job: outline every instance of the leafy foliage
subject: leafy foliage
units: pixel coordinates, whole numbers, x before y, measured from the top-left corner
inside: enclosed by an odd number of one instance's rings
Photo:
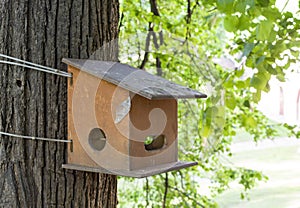
[[[165,77],[175,82],[206,92],[210,96],[205,100],[184,100],[179,103],[179,136],[180,160],[199,161],[199,166],[164,175],[156,176],[142,180],[120,179],[119,199],[120,207],[126,206],[137,207],[217,207],[214,198],[228,188],[231,182],[238,181],[244,188],[241,198],[247,197],[247,191],[253,187],[259,181],[268,179],[260,172],[237,167],[230,162],[230,145],[238,130],[243,129],[251,134],[255,141],[267,138],[272,138],[277,135],[276,124],[272,123],[256,109],[256,105],[260,99],[262,91],[269,91],[269,81],[274,75],[281,81],[285,81],[285,73],[288,68],[299,59],[300,38],[299,34],[300,20],[291,13],[279,11],[275,5],[275,0],[209,0],[205,1],[189,0],[185,1],[141,0],[124,0],[121,4],[120,37],[120,60]],[[292,135],[299,137],[299,133],[295,127],[285,125]]]

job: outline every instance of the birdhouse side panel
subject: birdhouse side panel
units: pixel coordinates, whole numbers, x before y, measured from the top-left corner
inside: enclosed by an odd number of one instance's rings
[[[74,67],[70,66],[68,66],[68,72],[73,74],[72,78],[68,80],[68,140],[72,140],[72,142],[69,148],[68,149],[68,163],[70,164],[74,164],[93,167],[98,167],[98,165],[92,160],[91,159],[81,145],[75,129],[73,113],[73,98],[74,88],[76,85],[77,78],[80,72],[80,70]]]
[[[130,114],[130,149],[129,147],[130,155],[130,167],[132,170],[141,168],[154,166],[167,163],[176,162],[178,159],[177,124],[177,99],[153,100],[147,99],[136,94],[132,99],[132,108]]]

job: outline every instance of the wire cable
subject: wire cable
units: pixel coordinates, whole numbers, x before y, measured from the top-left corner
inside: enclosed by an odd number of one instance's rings
[[[52,68],[33,63],[9,56],[5,55],[0,53],[0,57],[5,58],[13,61],[0,60],[0,63],[18,66],[26,68],[28,68],[44,72],[54,74],[61,76],[68,77],[72,77],[72,74]],[[70,143],[73,141],[71,140],[63,140],[47,138],[30,136],[27,136],[3,132],[0,131],[0,135],[4,135],[12,137],[27,139],[36,140],[49,141],[53,142]],[[17,63],[17,62],[21,62],[22,63]]]
[[[41,71],[48,73],[55,74],[61,76],[68,77],[72,77],[72,74],[68,73],[67,72],[52,68],[44,66],[30,62],[26,61],[20,59],[5,55],[0,53],[0,57],[1,57],[15,61],[17,61],[16,62],[1,60],[0,59],[0,63],[8,64],[13,65],[19,66],[36,70]],[[20,63],[15,63],[17,62],[22,62]]]
[[[12,137],[26,139],[37,140],[48,141],[55,142],[68,143],[72,143],[72,140],[61,140],[57,139],[45,138],[41,137],[27,136],[15,134],[5,132],[1,132],[0,130],[0,135],[4,135]]]

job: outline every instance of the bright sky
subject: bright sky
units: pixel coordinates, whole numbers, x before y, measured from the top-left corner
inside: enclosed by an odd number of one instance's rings
[[[285,6],[285,11],[289,11],[293,13],[296,13],[299,9],[299,0],[277,0],[276,2],[276,6],[279,8],[280,12],[285,5],[287,1],[288,2],[286,8]]]
[[[300,95],[300,74],[298,70],[299,63],[296,65],[292,65],[294,66],[290,68],[296,69],[297,73],[287,73],[287,82],[280,82],[274,78],[270,81],[271,89],[270,93],[263,93],[262,98],[259,104],[259,109],[266,115],[273,120],[280,122],[286,122],[290,124],[296,124],[300,125],[300,104],[298,96]],[[285,11],[289,11],[295,14],[299,9],[299,0],[277,0],[275,5],[279,8],[280,12],[287,2],[288,2],[285,8]],[[280,106],[282,106],[283,114],[280,115]],[[280,94],[282,90],[282,95]]]

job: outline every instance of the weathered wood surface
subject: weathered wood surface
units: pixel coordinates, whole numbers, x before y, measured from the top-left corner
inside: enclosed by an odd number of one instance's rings
[[[68,139],[73,141],[73,150],[69,149],[68,154],[68,163],[93,167],[105,166],[107,168],[129,169],[129,155],[128,157],[129,140],[124,136],[128,134],[128,116],[121,121],[119,128],[114,124],[112,103],[117,104],[122,102],[124,98],[129,97],[129,91],[123,90],[113,97],[116,86],[105,81],[100,82],[97,78],[86,73],[82,73],[77,69],[69,66],[69,72],[73,74],[73,81],[69,80],[68,103]],[[90,144],[88,140],[88,135],[93,128],[99,128],[104,131],[106,138],[106,147],[100,151],[95,151]]]
[[[150,167],[137,170],[108,170],[100,167],[98,168],[89,167],[73,164],[65,164],[64,163],[63,168],[70,169],[86,171],[95,172],[100,172],[104,173],[117,175],[130,177],[141,178],[154,175],[177,170],[197,165],[199,163],[195,162],[189,162],[179,161],[177,162],[176,162],[160,165],[154,167]]]
[[[106,60],[117,61],[117,45],[109,44],[101,47],[104,43],[117,38],[118,22],[118,0],[99,0],[95,1],[67,0],[60,1],[56,0],[2,0],[0,4],[0,53],[5,54],[44,65],[66,70],[65,64],[61,64],[61,59],[65,57],[80,58],[95,58],[102,57]],[[66,156],[67,145],[51,142],[23,140],[4,136],[0,136],[0,207],[115,207],[117,202],[116,197],[116,177],[107,175],[62,169],[62,164],[66,162]],[[67,78],[12,66],[0,65],[0,130],[20,134],[62,139],[67,139]]]
[[[169,99],[192,98],[205,98],[206,95],[197,91],[184,86],[179,85],[173,82],[171,82],[161,77],[153,75],[143,70],[139,70],[135,68],[128,65],[115,62],[100,61],[79,59],[72,59],[64,58],[63,62],[67,64],[82,70],[95,76],[101,79],[103,79],[116,85],[149,99]]]
[[[73,78],[68,81],[68,139],[73,141],[73,148],[68,150],[68,164],[75,164],[93,168],[102,167],[97,170],[101,171],[103,169],[112,170],[116,169],[121,170],[127,170],[140,169],[151,166],[154,170],[159,165],[173,162],[177,162],[178,157],[177,152],[177,101],[173,99],[161,100],[150,100],[136,94],[131,100],[131,105],[130,110],[120,122],[115,123],[116,112],[121,103],[129,97],[131,93],[104,80],[99,80],[98,78],[69,65],[69,73],[73,73]],[[88,141],[88,136],[93,128],[99,128],[106,134],[106,146],[100,151],[95,150]],[[158,136],[162,134],[166,137],[166,143],[163,149],[152,151],[146,151],[144,143],[147,137],[155,135]],[[159,113],[154,110],[160,109]]]
[[[130,116],[129,135],[130,141],[129,151],[130,155],[130,170],[138,169],[142,169],[146,167],[156,169],[157,166],[178,161],[178,138],[177,130],[178,132],[177,115],[177,101],[173,99],[163,100],[150,100],[138,95],[132,98],[131,103],[132,107],[129,114]],[[145,150],[145,141],[148,136],[158,136],[163,134],[165,137],[165,144],[163,148],[157,150],[149,151]],[[159,109],[159,111],[154,112]]]

